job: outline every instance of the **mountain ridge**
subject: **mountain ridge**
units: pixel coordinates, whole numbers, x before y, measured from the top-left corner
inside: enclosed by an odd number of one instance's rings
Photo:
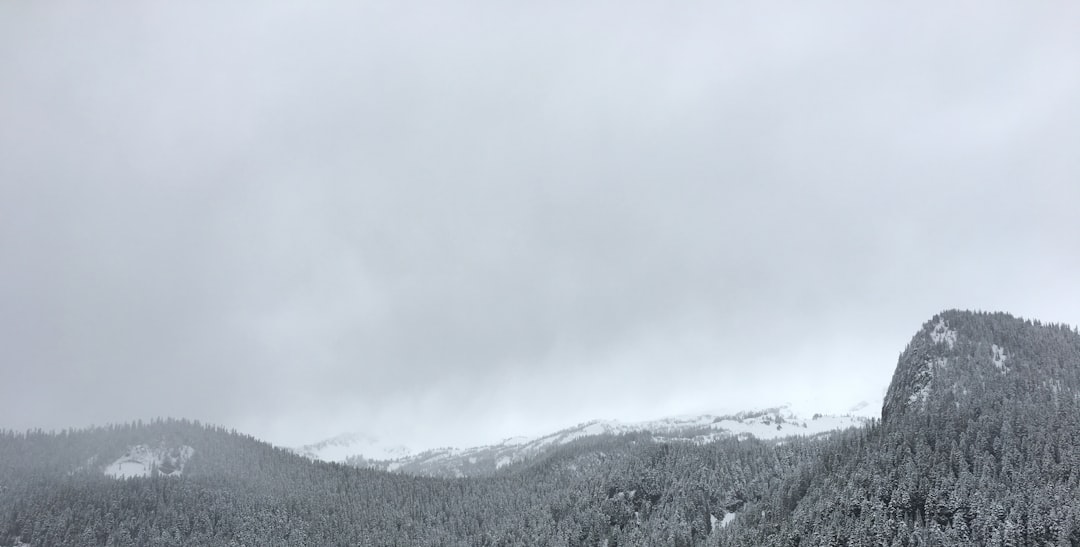
[[[1080,333],[1076,328],[988,313],[947,310],[922,325],[900,355],[882,407],[883,419],[823,436],[794,436],[776,442],[727,433],[705,443],[678,441],[654,433],[620,432],[610,422],[590,422],[537,439],[510,439],[504,444],[516,446],[546,440],[551,449],[524,463],[511,463],[491,475],[460,478],[432,477],[320,462],[238,433],[179,419],[49,433],[0,431],[0,546],[23,545],[463,545],[704,545],[708,546],[875,545],[1080,545]],[[777,423],[769,412],[742,418],[773,431],[802,428],[799,422]],[[717,422],[688,418],[669,421],[673,431],[690,424],[706,435]]]
[[[815,436],[862,425],[872,418],[864,402],[851,412],[840,415],[815,414],[806,416],[796,413],[787,405],[723,415],[717,414],[684,415],[639,422],[624,422],[616,420],[592,420],[536,437],[510,437],[498,443],[469,447],[441,447],[386,458],[364,454],[363,449],[369,449],[375,454],[384,455],[388,451],[362,434],[343,434],[322,442],[291,449],[296,453],[316,460],[337,462],[362,467],[422,475],[452,477],[490,475],[509,465],[525,463],[552,449],[583,438],[631,433],[647,433],[656,442],[688,442],[702,444],[728,437],[744,438],[749,437],[770,441],[791,436]],[[354,439],[361,439],[360,443],[344,446],[331,442],[336,439]],[[319,450],[321,443],[327,443],[333,450]]]

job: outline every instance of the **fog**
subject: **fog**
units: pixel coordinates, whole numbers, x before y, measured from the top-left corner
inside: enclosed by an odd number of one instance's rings
[[[350,430],[416,446],[480,443],[545,432],[597,417],[634,420],[705,411],[734,411],[786,403],[838,413],[863,400],[879,406],[900,351],[925,321],[948,307],[1007,312],[1048,321],[1080,324],[1080,153],[1080,8],[1070,3],[773,4],[637,2],[516,6],[485,2],[147,3],[6,2],[0,10],[0,428],[64,428],[173,415],[234,427],[279,444],[300,444]]]

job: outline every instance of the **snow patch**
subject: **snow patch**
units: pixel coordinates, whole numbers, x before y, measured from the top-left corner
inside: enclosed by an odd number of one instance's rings
[[[118,479],[151,476],[155,471],[163,476],[178,476],[182,475],[184,467],[194,453],[194,449],[186,445],[169,449],[162,446],[155,448],[145,445],[137,445],[129,448],[126,454],[104,468],[104,474]]]
[[[947,323],[944,319],[940,319],[934,327],[930,334],[932,340],[935,344],[939,344],[943,342],[947,343],[950,349],[952,350],[957,340],[957,334],[955,330],[949,328]]]
[[[991,347],[993,361],[994,365],[1000,370],[1002,374],[1006,374],[1009,370],[1005,363],[1008,359],[1005,349],[993,343]]]
[[[502,456],[497,460],[496,465],[497,469],[504,467],[512,463],[512,459],[507,456]]]
[[[723,517],[718,519],[715,515],[710,514],[710,523],[712,529],[723,528],[725,527],[733,521],[735,517],[735,513],[731,512],[730,514],[726,512]]]

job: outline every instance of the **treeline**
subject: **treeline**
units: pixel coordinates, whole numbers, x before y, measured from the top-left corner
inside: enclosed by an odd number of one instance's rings
[[[1019,320],[1006,315],[948,312],[925,326],[903,352],[887,399],[890,410],[882,421],[827,437],[769,442],[729,439],[705,445],[653,442],[647,433],[583,438],[530,462],[511,465],[488,477],[448,479],[409,476],[310,461],[235,432],[179,420],[60,433],[0,434],[0,544],[63,545],[800,545],[1080,545],[1080,335],[1068,327]],[[115,480],[101,475],[102,468],[135,444],[194,447],[183,476]],[[929,336],[940,318],[958,335],[951,346]]]
[[[786,448],[755,441],[730,440],[710,446],[656,444],[641,434],[583,439],[526,466],[520,466],[492,478],[442,479],[409,476],[314,462],[235,433],[178,420],[167,420],[145,425],[73,433],[0,436],[5,469],[0,507],[0,545],[21,541],[37,545],[569,545],[666,543],[688,545],[702,542],[710,534],[713,520],[767,491],[799,458],[794,444]],[[102,475],[101,467],[109,462],[95,451],[121,443],[181,443],[196,448],[183,476],[115,480]]]

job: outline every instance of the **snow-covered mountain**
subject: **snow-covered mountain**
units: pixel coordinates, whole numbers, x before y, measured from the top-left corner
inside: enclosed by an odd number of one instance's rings
[[[882,422],[888,422],[906,416],[919,416],[931,412],[978,410],[980,416],[985,410],[987,393],[1002,393],[1002,400],[1015,397],[1027,406],[1045,398],[1053,404],[1066,398],[1080,399],[1080,369],[1068,360],[1076,349],[1073,328],[1017,318],[1007,314],[949,310],[939,314],[924,324],[902,353],[884,400]]]
[[[800,415],[787,406],[729,415],[710,414],[674,417],[644,422],[626,423],[610,420],[597,420],[584,423],[537,438],[514,437],[492,445],[464,448],[439,448],[412,454],[403,447],[387,447],[366,436],[355,434],[348,434],[293,450],[310,458],[413,474],[454,477],[487,475],[511,464],[525,462],[549,451],[581,439],[603,435],[617,435],[631,433],[648,434],[657,442],[689,442],[701,444],[732,436],[770,440],[794,436],[814,436],[862,425],[869,419],[865,404],[844,415]]]

